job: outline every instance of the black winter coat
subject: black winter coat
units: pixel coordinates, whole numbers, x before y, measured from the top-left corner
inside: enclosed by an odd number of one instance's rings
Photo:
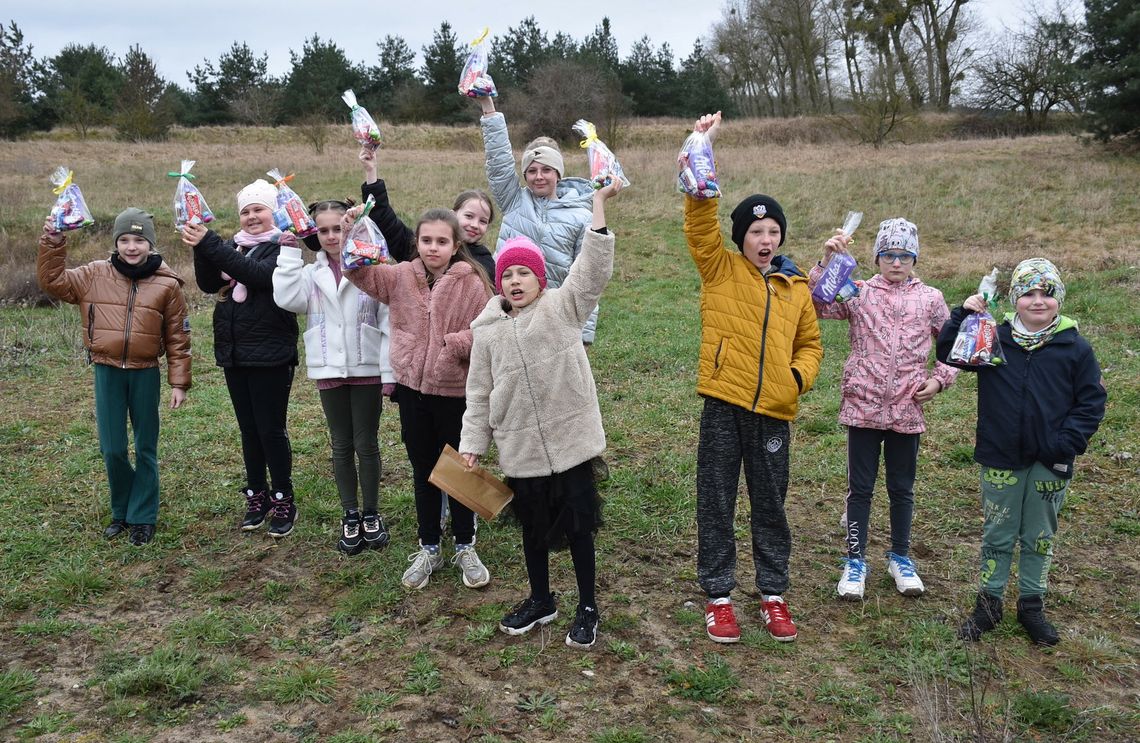
[[[298,362],[298,326],[295,314],[279,308],[274,302],[272,294],[272,276],[275,269],[280,247],[276,241],[263,242],[252,248],[237,250],[233,241],[223,241],[212,229],[194,249],[194,263],[197,285],[206,293],[215,293],[230,283],[220,276],[223,272],[247,287],[248,295],[244,302],[236,302],[231,295],[216,304],[213,317],[214,351],[217,365],[225,368],[246,367],[295,366]]]
[[[1072,478],[1075,457],[1085,452],[1104,415],[1107,396],[1098,362],[1090,345],[1079,333],[1074,324],[1057,332],[1045,345],[1032,351],[1026,351],[1014,341],[1008,320],[998,325],[998,333],[1007,362],[998,366],[967,366],[948,361],[960,326],[970,311],[958,306],[939,332],[936,354],[939,361],[978,374],[978,410],[974,459],[983,466],[1001,469],[1024,469],[1039,461],[1060,478]]]

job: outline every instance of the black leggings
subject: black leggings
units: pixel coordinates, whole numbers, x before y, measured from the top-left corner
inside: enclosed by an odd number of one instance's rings
[[[224,369],[226,382],[241,434],[242,451],[248,487],[258,492],[267,490],[266,473],[267,467],[273,489],[291,496],[293,490],[291,475],[292,459],[291,446],[286,428],[288,403],[295,366],[275,366],[271,367],[233,367]]]
[[[359,486],[363,511],[377,511],[381,464],[378,442],[378,428],[382,405],[382,384],[346,385],[318,391],[329,429],[335,479],[343,510],[347,511],[358,508],[357,492]]]
[[[568,544],[574,567],[579,595],[579,606],[596,607],[595,598],[596,564],[593,533],[588,531],[568,535]],[[549,549],[544,545],[536,545],[524,539],[524,557],[533,598],[540,600],[550,597],[549,564]]]

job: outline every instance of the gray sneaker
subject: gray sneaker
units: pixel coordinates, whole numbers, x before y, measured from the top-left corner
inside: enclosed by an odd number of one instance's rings
[[[452,563],[458,566],[463,576],[463,583],[470,588],[477,588],[487,585],[490,581],[490,573],[479,558],[473,546],[468,546],[457,551],[452,559]]]
[[[443,564],[444,559],[442,554],[438,550],[434,554],[421,546],[420,550],[410,555],[408,561],[413,564],[403,573],[402,583],[407,589],[423,589],[428,583],[432,572]]]

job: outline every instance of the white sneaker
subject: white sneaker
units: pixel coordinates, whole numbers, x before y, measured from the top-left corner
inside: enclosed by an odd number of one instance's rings
[[[917,573],[913,561],[909,558],[892,553],[888,553],[888,571],[895,582],[897,590],[902,594],[908,596],[921,596],[925,590],[923,582]]]
[[[443,564],[444,559],[442,554],[438,551],[432,553],[421,546],[420,550],[410,555],[408,559],[412,564],[403,574],[402,583],[406,588],[418,590],[424,588],[429,582],[431,573]]]
[[[864,559],[844,558],[843,571],[837,586],[837,593],[841,598],[851,600],[863,600],[867,573],[867,565]]]
[[[450,562],[458,566],[462,574],[464,585],[470,588],[477,588],[487,585],[491,578],[489,572],[479,558],[473,546],[469,546],[458,550]]]

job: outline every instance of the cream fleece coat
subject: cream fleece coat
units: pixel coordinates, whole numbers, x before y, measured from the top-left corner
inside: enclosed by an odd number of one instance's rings
[[[507,477],[539,477],[563,472],[604,452],[605,438],[594,380],[581,337],[582,330],[613,271],[614,235],[587,230],[581,254],[571,267],[565,282],[558,288],[546,290],[513,318],[502,310],[502,297],[493,297],[472,324],[473,342],[466,394],[467,400],[459,452],[485,454],[493,437],[498,449],[501,469]]]
[[[429,287],[427,279],[428,271],[419,257],[409,262],[368,266],[344,272],[344,277],[365,293],[388,306],[391,335],[390,359],[397,383],[425,394],[463,398],[472,339],[470,324],[486,302],[489,291],[471,265],[464,261],[456,261]]]

